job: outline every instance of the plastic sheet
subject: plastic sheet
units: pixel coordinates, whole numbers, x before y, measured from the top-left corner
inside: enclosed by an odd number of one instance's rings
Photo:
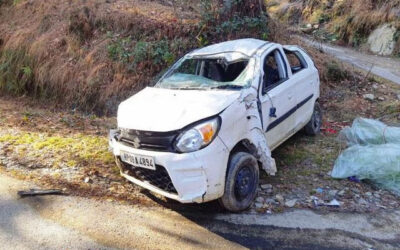
[[[387,126],[383,123],[375,120],[357,118],[354,122],[351,128],[346,128],[342,130],[339,136],[340,140],[346,142],[350,147],[343,151],[336,161],[332,173],[332,177],[337,178],[347,178],[355,175],[359,180],[369,179],[379,186],[400,195],[400,128]]]
[[[370,119],[358,118],[354,120],[352,127],[345,128],[340,132],[339,137],[340,140],[345,142],[349,145],[357,145],[355,144],[363,145],[376,144],[374,145],[390,143],[400,144],[400,128],[396,127],[390,127],[383,123],[379,121]]]

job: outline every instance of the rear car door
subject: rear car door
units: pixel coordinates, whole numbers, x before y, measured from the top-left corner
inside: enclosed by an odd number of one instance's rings
[[[299,50],[293,49],[284,48],[284,51],[289,64],[290,70],[292,73],[292,79],[294,83],[293,88],[296,94],[295,97],[296,101],[295,124],[295,131],[300,130],[309,120],[312,114],[313,110],[314,104],[313,100],[315,99],[314,94],[315,90],[314,82],[317,75],[309,66]]]
[[[262,74],[263,75],[261,88],[260,99],[262,110],[264,127],[269,147],[273,149],[276,147],[292,134],[295,122],[295,118],[293,108],[296,102],[295,97],[294,83],[290,78],[288,67],[282,50],[277,47],[274,50],[269,50],[261,56]]]

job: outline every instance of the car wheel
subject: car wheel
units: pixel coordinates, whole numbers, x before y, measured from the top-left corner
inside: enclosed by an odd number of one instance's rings
[[[241,152],[236,152],[231,158],[229,163],[225,186],[225,191],[223,196],[219,200],[220,204],[226,209],[232,212],[237,212],[242,211],[248,208],[252,203],[256,196],[259,179],[259,170],[258,163],[255,157],[249,153]]]
[[[322,111],[318,102],[316,102],[314,106],[314,110],[311,119],[308,124],[304,128],[307,135],[309,135],[314,136],[320,133],[320,131],[322,124]]]

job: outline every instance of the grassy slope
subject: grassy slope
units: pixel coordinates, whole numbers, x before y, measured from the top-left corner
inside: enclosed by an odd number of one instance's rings
[[[164,55],[168,52],[173,56],[182,54],[197,44],[192,19],[186,19],[187,13],[153,2],[133,1],[122,0],[112,1],[99,0],[77,1],[60,0],[52,1],[28,1],[23,0],[8,4],[0,5],[0,89],[17,95],[29,94],[48,101],[103,114],[109,112],[114,112],[117,102],[147,85],[155,74],[175,59]],[[136,57],[134,62],[124,60],[127,52],[121,43],[125,42],[133,46],[140,41],[142,42],[141,54]],[[159,55],[148,55],[154,50],[160,47]]]
[[[201,26],[199,14],[189,6],[168,6],[167,1],[119,0],[87,0],[83,1],[57,0],[52,1],[2,0],[6,2],[0,5],[0,91],[17,95],[27,94],[50,103],[57,103],[68,108],[76,108],[87,111],[94,111],[98,114],[115,114],[118,103],[122,100],[150,84],[155,76],[185,53],[199,46],[219,41],[241,37],[267,37],[267,33],[258,28],[263,25],[268,26],[267,22],[261,23],[253,19],[245,19],[254,28],[240,28],[240,21],[221,24],[219,32],[215,32],[216,26],[212,21],[218,15],[213,11],[219,8],[210,7],[205,24]],[[183,4],[182,0],[177,2]]]

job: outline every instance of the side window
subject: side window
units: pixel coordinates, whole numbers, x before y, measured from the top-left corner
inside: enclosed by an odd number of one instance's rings
[[[299,51],[291,51],[285,50],[285,53],[289,62],[291,69],[293,74],[295,74],[302,70],[302,69],[307,68],[307,64],[304,58]]]
[[[274,87],[278,85],[282,82],[287,79],[286,65],[281,54],[277,49],[266,56],[264,61],[264,65],[263,90],[265,91]]]

